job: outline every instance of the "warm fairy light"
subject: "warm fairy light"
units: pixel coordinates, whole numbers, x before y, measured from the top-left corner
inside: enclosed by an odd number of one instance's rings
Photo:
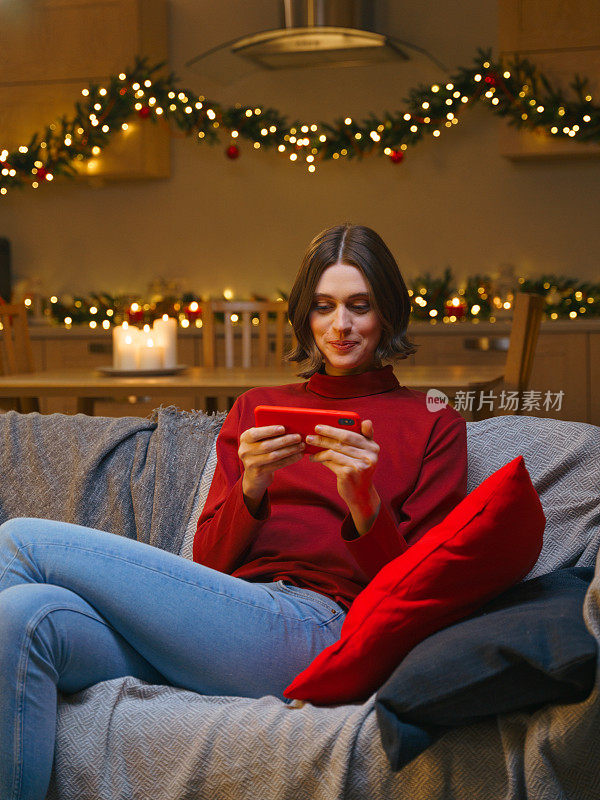
[[[411,115],[409,113],[405,113],[403,118],[404,118],[405,121],[409,121],[411,119]]]
[[[505,301],[503,304],[503,308],[508,311],[511,307],[511,303],[509,301]]]
[[[316,167],[312,164],[308,166],[308,171],[310,172],[314,172],[316,169]]]
[[[503,77],[506,79],[510,78],[510,72],[508,70],[503,73]]]
[[[188,319],[184,319],[180,321],[180,323],[182,328],[188,328],[190,323]]]
[[[89,326],[91,329],[95,329],[97,326],[97,322],[94,320],[93,320],[89,322]]]
[[[238,322],[239,318],[239,317],[236,313],[230,315],[230,319],[232,323],[234,323]]]
[[[72,323],[72,318],[68,316],[64,319],[65,326],[66,325],[71,325]]]
[[[122,81],[126,80],[126,74],[124,73],[120,73],[118,77]]]
[[[290,156],[290,160],[293,161],[297,160],[297,155],[296,153],[292,153]]]
[[[90,314],[95,315],[98,311],[97,307],[93,306],[91,306],[89,310],[90,310]]]
[[[230,288],[226,288],[223,292],[223,296],[228,300],[232,300],[234,295],[234,291]]]
[[[475,315],[478,314],[481,309],[482,308],[478,305],[473,305],[471,308],[471,314]]]
[[[434,93],[436,93],[439,91],[440,87],[437,85],[432,85],[431,87],[431,91]]]
[[[58,298],[55,296],[51,296],[50,299],[50,303],[54,304],[58,302]]]
[[[102,325],[103,329],[108,330],[110,327],[110,321],[105,319],[105,320],[102,321]]]
[[[25,306],[30,307],[32,304],[32,300],[29,298],[25,298],[24,302]]]
[[[438,313],[439,312],[435,309],[431,309],[429,312],[430,317],[436,317]]]
[[[429,109],[430,105],[429,102],[426,101],[422,103],[422,108],[426,110]]]
[[[200,319],[196,319],[195,324],[195,325],[197,328],[201,328],[203,324],[203,321]]]
[[[572,311],[569,313],[569,317],[573,319],[577,317],[578,316],[576,311]]]
[[[140,310],[140,306],[137,302],[133,302],[130,307],[131,312],[136,312]]]
[[[417,132],[418,130],[418,126],[414,125],[413,124],[410,128],[411,132]]]
[[[89,90],[87,89],[83,89],[81,93],[82,93],[82,95],[87,97],[89,94]]]
[[[433,136],[435,137],[439,137],[440,135],[440,131],[438,130],[434,130],[433,132]]]
[[[113,316],[114,312],[113,309],[108,309],[106,312],[107,316]]]
[[[347,125],[351,125],[352,123],[352,119],[349,117],[348,116],[345,120],[345,124]]]
[[[482,80],[482,76],[480,74],[476,74],[474,77],[474,81],[476,82],[480,82]]]
[[[99,155],[101,151],[101,148],[98,146],[94,146],[93,148],[92,146],[92,151],[93,155]]]
[[[192,301],[189,306],[189,310],[194,313],[198,312],[199,308],[199,305],[197,301]]]

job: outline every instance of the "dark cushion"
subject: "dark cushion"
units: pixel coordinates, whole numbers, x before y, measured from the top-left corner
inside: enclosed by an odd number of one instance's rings
[[[597,648],[595,640],[586,628],[582,612],[584,598],[593,576],[593,568],[574,567],[557,571],[518,584],[504,592],[468,618],[431,635],[408,653],[376,695],[376,710],[383,743],[392,767],[396,763],[405,723],[423,727],[435,738],[450,727],[472,723],[488,716],[523,709],[533,710],[547,703],[568,703],[584,699],[591,691],[594,681]]]

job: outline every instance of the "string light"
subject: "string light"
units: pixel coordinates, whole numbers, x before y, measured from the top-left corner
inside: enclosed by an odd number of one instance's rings
[[[286,154],[291,162],[298,162],[297,153],[289,153],[284,142],[308,149],[309,155],[334,160],[359,152],[379,152],[397,162],[402,160],[395,156],[429,132],[438,139],[442,128],[458,124],[455,102],[459,107],[484,96],[493,108],[503,107],[501,113],[510,115],[521,124],[547,130],[551,135],[577,138],[581,127],[574,123],[576,119],[583,125],[599,119],[598,109],[584,115],[564,103],[557,108],[555,98],[561,95],[545,85],[546,93],[535,98],[530,96],[535,70],[528,62],[521,62],[509,70],[496,67],[489,58],[479,58],[480,69],[462,70],[458,76],[441,85],[432,84],[429,90],[421,89],[413,93],[415,106],[429,114],[423,117],[407,111],[389,115],[382,121],[360,124],[347,115],[327,136],[320,132],[318,123],[302,123],[286,132],[272,108],[266,112],[259,128],[261,138],[278,152]],[[178,114],[171,120],[199,139],[216,140],[211,129],[226,128],[232,139],[247,138],[255,151],[262,147],[257,132],[242,122],[264,114],[259,106],[242,108],[240,103],[235,103],[237,126],[231,126],[222,122],[230,117],[219,105],[205,109],[202,95],[189,99],[192,93],[165,85],[170,79],[151,80],[146,66],[144,60],[137,59],[128,86],[126,71],[111,80],[110,88],[90,86],[81,90],[82,96],[89,99],[86,124],[75,121],[72,129],[83,138],[88,150],[73,150],[74,136],[60,124],[52,123],[34,148],[36,155],[45,150],[50,160],[63,150],[63,160],[80,161],[100,154],[104,141],[94,140],[94,128],[106,136],[113,130],[127,131],[130,123],[123,118],[122,103],[117,113],[122,117],[115,120],[111,98],[115,92],[130,100],[130,115],[138,111],[143,119],[152,109],[156,115]],[[17,166],[10,163],[10,152],[2,150],[0,188],[6,190],[9,182],[28,182],[34,188],[40,185],[40,177],[49,181],[53,179],[53,162],[34,164],[36,157],[23,145],[17,150],[21,156],[32,155]],[[545,119],[565,116],[569,125],[544,124],[540,115]],[[580,102],[592,103],[592,95],[579,90]],[[515,102],[517,96],[527,104],[527,112]],[[350,135],[355,146],[349,155],[347,143]],[[440,104],[448,111],[439,119]],[[163,105],[160,100],[168,97],[172,103]],[[359,147],[366,138],[371,147]],[[513,85],[499,82],[500,75],[504,81],[512,81]],[[49,152],[46,140],[53,142]],[[309,132],[317,134],[311,142]],[[307,159],[299,159],[310,165],[315,166]],[[62,127],[63,134],[58,140],[58,132]],[[597,137],[595,125],[591,136]],[[190,121],[181,122],[184,114]],[[588,82],[580,80],[579,87]]]

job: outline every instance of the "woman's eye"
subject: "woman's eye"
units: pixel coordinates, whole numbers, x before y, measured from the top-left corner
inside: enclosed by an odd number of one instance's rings
[[[369,311],[370,306],[366,305],[353,305],[352,310],[363,312]],[[324,311],[328,311],[331,307],[327,305],[315,305],[313,310]]]

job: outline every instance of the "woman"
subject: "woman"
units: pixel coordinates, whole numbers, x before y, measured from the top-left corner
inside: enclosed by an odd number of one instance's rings
[[[323,231],[310,244],[290,295],[289,315],[299,343],[288,360],[304,362],[306,382],[249,391],[237,399],[217,438],[217,466],[194,542],[194,562],[123,537],[66,523],[34,519],[13,519],[0,526],[0,760],[0,796],[4,800],[44,798],[52,766],[57,692],[72,693],[103,680],[132,675],[149,682],[175,685],[206,694],[281,697],[286,686],[321,650],[338,639],[347,608],[377,570],[439,522],[464,495],[466,488],[465,422],[450,407],[433,414],[426,409],[424,395],[402,388],[384,359],[404,358],[415,350],[405,337],[410,308],[407,290],[391,253],[377,234],[369,228],[346,224]],[[258,403],[354,410],[363,418],[361,434],[324,427],[313,439],[322,449],[308,460],[299,436],[285,435],[283,428],[253,426],[253,410]]]

